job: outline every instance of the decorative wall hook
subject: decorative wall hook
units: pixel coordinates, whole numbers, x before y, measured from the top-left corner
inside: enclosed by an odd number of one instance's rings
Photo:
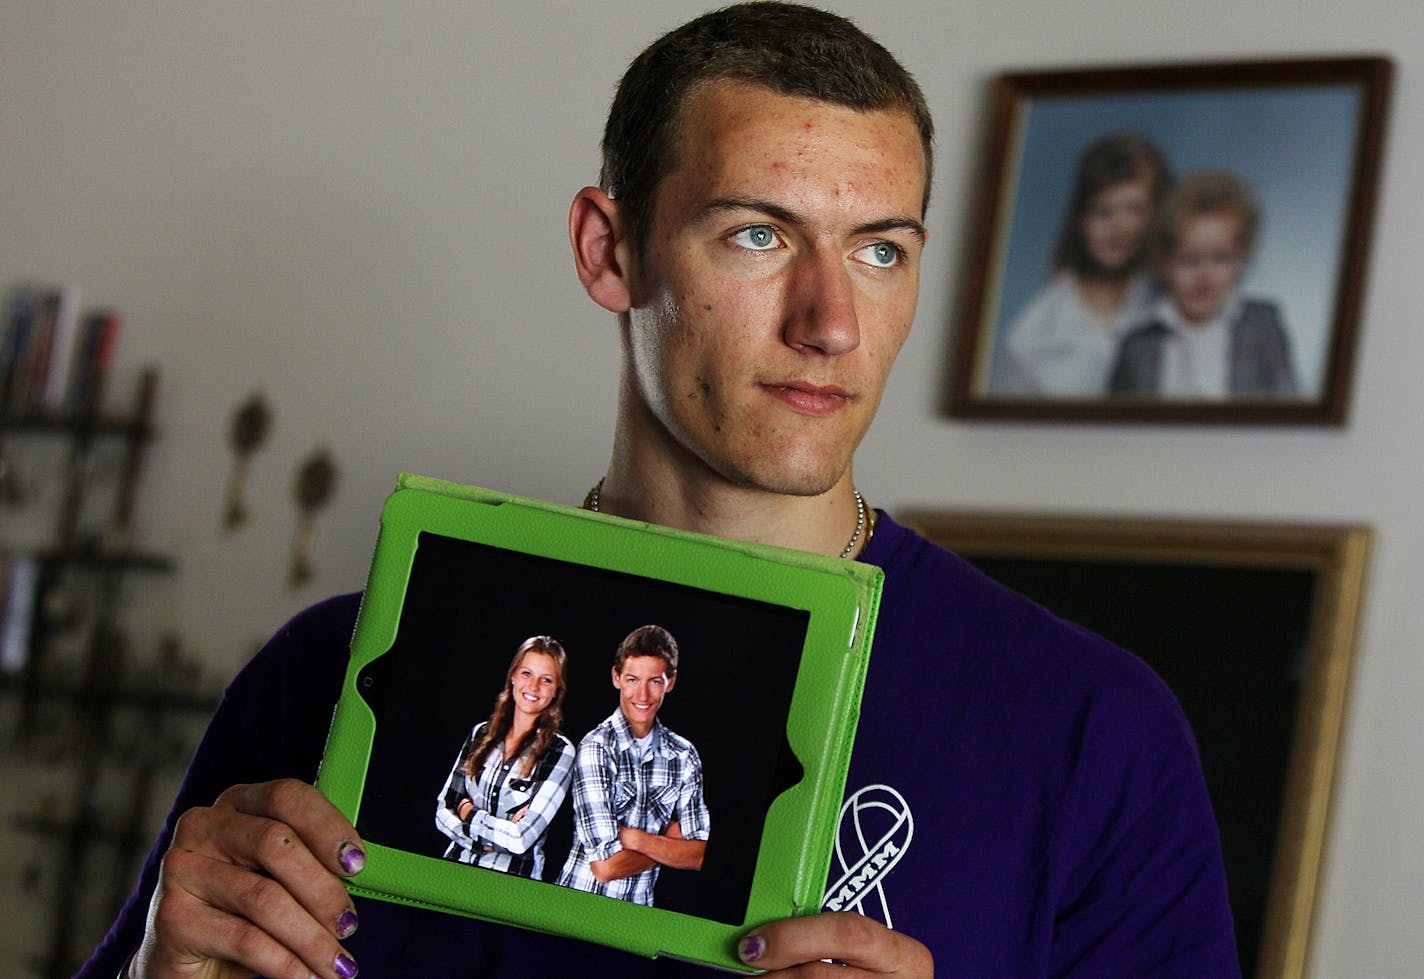
[[[316,512],[329,502],[334,492],[338,471],[333,458],[325,448],[319,448],[299,468],[293,490],[294,498],[299,510],[298,523],[294,542],[293,559],[289,582],[292,588],[299,587],[312,577],[313,569],[309,559]]]
[[[265,442],[271,426],[271,412],[262,394],[256,391],[235,410],[231,420],[228,436],[229,445],[234,455],[234,463],[228,491],[223,523],[224,530],[232,531],[249,519],[248,509],[243,501],[243,491],[251,455]]]

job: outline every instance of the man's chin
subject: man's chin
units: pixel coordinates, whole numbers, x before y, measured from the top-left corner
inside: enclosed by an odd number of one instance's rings
[[[738,485],[774,494],[801,497],[815,497],[827,493],[839,483],[849,466],[849,455],[831,460],[789,450],[783,453],[768,455],[752,460],[726,460],[724,466],[713,465],[730,481]]]
[[[801,497],[817,497],[829,492],[838,484],[845,470],[842,468],[834,472],[793,472],[782,469],[768,473],[750,473],[741,481],[744,485],[766,492],[781,495]]]

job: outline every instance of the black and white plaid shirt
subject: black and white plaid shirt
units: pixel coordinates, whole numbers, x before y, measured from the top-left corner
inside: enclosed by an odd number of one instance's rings
[[[490,748],[475,780],[465,776],[463,758],[479,738],[487,724],[477,724],[464,743],[437,802],[435,821],[437,828],[452,841],[443,855],[448,859],[542,880],[545,834],[550,821],[565,798],[572,776],[575,753],[571,742],[559,733],[526,777],[522,775],[524,754],[505,762],[499,743]],[[458,813],[461,799],[470,799],[475,808],[462,820]]]
[[[561,885],[650,906],[660,866],[656,865],[632,876],[601,884],[593,875],[589,863],[606,859],[622,850],[618,830],[624,825],[662,836],[672,822],[678,821],[684,839],[706,841],[709,834],[709,814],[703,798],[703,774],[699,755],[691,743],[655,720],[647,753],[644,757],[620,708],[585,736],[578,747],[574,788],[575,841],[558,881]]]

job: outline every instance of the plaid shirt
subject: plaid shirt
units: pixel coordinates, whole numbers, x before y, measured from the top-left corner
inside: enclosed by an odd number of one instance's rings
[[[437,802],[435,826],[452,841],[444,853],[444,858],[541,880],[544,861],[544,837],[549,824],[565,797],[573,773],[574,750],[570,741],[559,733],[526,778],[522,774],[524,754],[506,761],[498,744],[489,749],[476,779],[467,778],[461,763],[486,726],[485,721],[476,726],[464,743]],[[458,814],[460,800],[469,798],[475,807],[464,820]],[[512,818],[522,809],[527,810],[517,822]]]
[[[626,718],[619,709],[585,736],[578,747],[574,790],[575,841],[558,881],[561,885],[650,906],[653,902],[653,889],[660,869],[658,865],[629,877],[601,884],[593,875],[589,863],[606,859],[623,850],[618,838],[621,825],[660,835],[676,820],[685,839],[706,841],[709,834],[709,815],[703,797],[702,765],[693,744],[654,721],[650,751],[642,758]]]

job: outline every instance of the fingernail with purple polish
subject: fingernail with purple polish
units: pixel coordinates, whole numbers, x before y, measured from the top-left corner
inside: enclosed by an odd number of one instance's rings
[[[351,909],[346,909],[340,916],[336,924],[336,936],[340,939],[346,939],[356,931],[358,927],[358,919],[356,913]]]
[[[739,943],[738,952],[740,959],[744,962],[753,962],[761,958],[766,948],[765,940],[759,935],[751,935],[743,938]]]
[[[354,844],[349,842],[342,842],[338,852],[338,860],[340,865],[347,874],[357,874],[364,868],[366,858],[364,852]]]
[[[355,961],[343,953],[336,957],[334,964],[335,971],[343,979],[353,979],[358,975],[358,971]]]

